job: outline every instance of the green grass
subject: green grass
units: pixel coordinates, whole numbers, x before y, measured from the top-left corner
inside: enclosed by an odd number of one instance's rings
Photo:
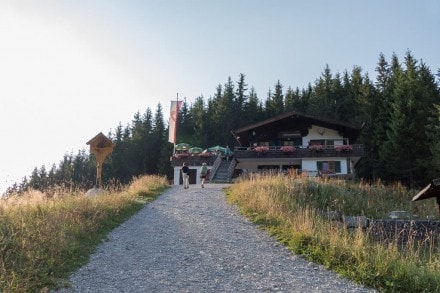
[[[25,195],[3,199],[0,204],[0,292],[24,292],[41,291],[66,285],[66,279],[69,273],[83,265],[88,261],[89,256],[104,239],[106,234],[142,208],[144,204],[151,201],[167,188],[167,182],[165,178],[154,176],[146,176],[135,179],[125,190],[94,197],[83,197],[84,192],[58,191],[54,197],[54,192],[47,192],[51,196],[38,192],[30,192]]]
[[[245,180],[231,186],[228,192],[228,200],[239,206],[241,211],[253,221],[265,229],[274,237],[287,246],[292,252],[302,255],[309,260],[320,264],[346,277],[366,286],[375,288],[383,292],[440,292],[440,257],[438,247],[425,250],[421,249],[418,242],[411,239],[403,249],[396,241],[385,245],[372,241],[368,232],[361,229],[348,230],[339,222],[325,220],[322,216],[323,211],[335,210],[344,215],[365,215],[371,218],[387,216],[388,211],[396,209],[405,209],[417,214],[421,217],[438,213],[435,205],[425,202],[410,202],[413,192],[404,189],[401,185],[387,186],[377,183],[373,185],[335,180],[324,181],[282,176],[256,178],[252,180]]]

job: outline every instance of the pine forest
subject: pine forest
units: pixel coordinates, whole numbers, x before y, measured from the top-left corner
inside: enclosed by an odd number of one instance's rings
[[[409,50],[401,61],[395,53],[388,61],[382,53],[378,59],[374,81],[358,66],[342,73],[333,73],[327,65],[319,77],[305,88],[286,87],[278,80],[264,97],[258,96],[254,88],[246,83],[245,74],[240,74],[235,82],[230,76],[224,84],[219,84],[210,98],[199,96],[190,105],[185,99],[178,115],[177,141],[205,148],[216,145],[236,145],[230,130],[290,111],[296,111],[364,126],[357,142],[364,145],[365,154],[356,167],[356,175],[366,181],[401,182],[409,187],[419,187],[440,176],[440,89],[437,79],[440,75],[440,69],[435,73],[421,60],[417,60]],[[134,177],[145,174],[160,174],[172,177],[170,159],[174,146],[168,142],[168,128],[160,103],[155,110],[147,108],[144,113],[135,113],[132,121],[126,125],[120,123],[106,135],[116,144],[112,153],[103,163],[103,184],[124,184],[130,182]],[[6,193],[22,192],[30,188],[40,190],[55,186],[71,188],[90,188],[95,185],[96,165],[93,155],[84,149],[74,154],[65,154],[57,165],[36,167],[31,174],[9,188]]]

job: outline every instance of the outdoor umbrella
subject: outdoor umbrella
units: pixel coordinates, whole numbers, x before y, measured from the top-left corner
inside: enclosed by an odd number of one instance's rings
[[[191,147],[191,145],[187,143],[178,143],[180,144],[176,144],[175,149],[177,151],[189,150]]]
[[[192,147],[189,149],[189,153],[193,154],[197,154],[202,153],[203,149],[199,147]]]
[[[220,152],[224,153],[226,152],[226,148],[224,147],[222,147],[218,145],[207,149],[207,151],[212,152]]]
[[[440,178],[436,179],[433,179],[429,185],[428,185],[412,198],[412,201],[415,201],[436,197],[438,205],[439,205],[439,212],[440,210]]]

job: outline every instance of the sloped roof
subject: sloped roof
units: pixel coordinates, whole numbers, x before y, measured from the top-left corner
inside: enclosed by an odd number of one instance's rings
[[[360,133],[362,126],[348,123],[332,119],[310,115],[295,111],[290,111],[292,112],[287,112],[262,121],[247,125],[231,131],[236,139],[241,133],[245,133],[252,130],[263,127],[267,129],[267,126],[271,124],[282,123],[282,120],[287,120],[292,118],[304,121],[311,125],[313,124],[315,125],[338,130],[344,132],[345,136],[349,138],[351,142],[355,141]]]
[[[96,135],[96,136],[89,140],[86,144],[94,147],[104,148],[105,147],[113,147],[114,145],[111,140],[106,137],[102,132],[101,132]]]
[[[296,111],[292,111],[290,112],[284,113],[268,119],[258,122],[233,130],[234,133],[240,133],[249,130],[257,128],[264,125],[270,124],[277,121],[294,116],[301,117],[309,119],[328,124],[332,124],[336,126],[341,126],[353,129],[354,130],[361,130],[363,126],[359,126],[339,121],[327,118],[320,117],[301,113]]]
[[[436,178],[438,179],[433,179],[429,184],[416,195],[412,198],[412,201],[416,201],[430,198],[435,197],[437,197],[438,201],[440,201],[440,178]]]

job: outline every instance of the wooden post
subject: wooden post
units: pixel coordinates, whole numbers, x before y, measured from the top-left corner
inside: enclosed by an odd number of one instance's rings
[[[101,132],[93,138],[87,142],[87,145],[90,145],[90,152],[94,154],[97,162],[97,166],[96,187],[101,188],[102,183],[101,179],[102,173],[102,165],[106,157],[112,152],[114,145],[111,140],[104,135]]]

